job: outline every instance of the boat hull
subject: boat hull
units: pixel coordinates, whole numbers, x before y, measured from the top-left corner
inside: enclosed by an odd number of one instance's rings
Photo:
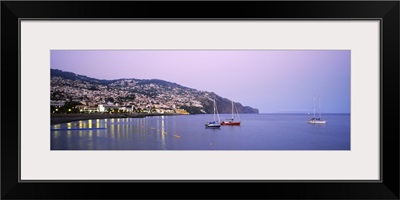
[[[240,122],[225,121],[220,123],[222,124],[220,125],[228,125],[239,126],[240,124]]]
[[[324,124],[327,122],[323,120],[309,120],[308,123],[313,124]]]
[[[205,127],[208,128],[219,128],[222,126],[219,124],[206,124]]]

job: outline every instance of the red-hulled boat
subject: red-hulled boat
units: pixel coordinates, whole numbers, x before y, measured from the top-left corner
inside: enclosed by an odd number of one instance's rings
[[[234,119],[228,119],[226,120],[222,122],[221,121],[221,125],[240,125],[241,122],[239,121],[234,121]]]
[[[237,109],[234,105],[234,103],[232,100],[232,117],[231,119],[227,119],[221,122],[221,125],[233,125],[237,126],[241,124],[238,113]],[[235,121],[235,117],[233,117],[236,116],[238,120]],[[236,111],[235,115],[234,114],[234,113],[235,109]]]

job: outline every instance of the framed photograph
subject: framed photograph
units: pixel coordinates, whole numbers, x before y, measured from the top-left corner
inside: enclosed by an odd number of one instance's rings
[[[211,194],[198,192],[198,186],[214,192],[213,198],[318,199],[399,199],[399,5],[397,1],[366,1],[344,2],[323,1],[187,2],[92,1],[88,2],[30,2],[2,1],[2,133],[1,198],[8,199],[158,198],[209,198]],[[188,193],[147,193],[147,186],[157,189],[166,188],[184,190]],[[268,193],[254,190],[255,186],[268,187]]]

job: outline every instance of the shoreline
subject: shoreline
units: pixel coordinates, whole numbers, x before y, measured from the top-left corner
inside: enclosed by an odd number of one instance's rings
[[[83,120],[96,119],[101,119],[122,118],[144,118],[150,116],[169,116],[184,115],[182,114],[175,114],[177,113],[171,114],[150,113],[117,113],[113,114],[101,113],[95,113],[91,114],[51,114],[50,119],[51,125],[59,124],[77,121]]]
[[[157,113],[116,113],[112,114],[106,113],[90,113],[92,114],[84,113],[79,113],[75,114],[51,114],[50,117],[50,124],[52,125],[65,123],[78,121],[82,120],[97,119],[101,119],[122,118],[142,118],[154,116],[169,116],[188,115],[197,115],[195,114],[189,114],[167,113],[163,113],[165,114]],[[258,113],[244,113],[247,114],[260,114]],[[225,113],[220,113],[223,114],[227,114]]]

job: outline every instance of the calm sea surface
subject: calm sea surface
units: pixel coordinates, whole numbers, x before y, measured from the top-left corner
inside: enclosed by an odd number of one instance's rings
[[[160,116],[141,118],[132,118],[85,120],[51,126],[51,150],[350,150],[350,114],[339,114],[323,115],[323,119],[327,120],[326,125],[316,125],[305,123],[310,116],[297,114],[241,114],[241,126],[222,126],[218,129],[205,128],[204,123],[213,119],[213,115]],[[231,115],[220,115],[223,120]]]

